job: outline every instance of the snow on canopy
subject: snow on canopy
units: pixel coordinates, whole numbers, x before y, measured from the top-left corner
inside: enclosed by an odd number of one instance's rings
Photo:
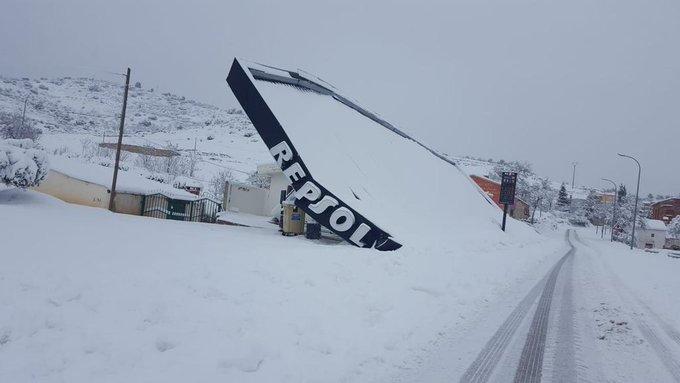
[[[292,142],[314,179],[403,245],[424,245],[459,239],[483,240],[506,235],[499,231],[501,212],[459,168],[431,149],[407,135],[375,114],[362,108],[354,101],[342,95],[339,90],[317,78],[298,72],[291,72],[240,60],[241,67],[250,68],[248,75]],[[311,89],[262,79],[262,72],[284,77],[293,82],[302,78],[321,88],[321,92]],[[527,233],[531,230],[525,224],[510,225],[510,231]],[[462,128],[460,134],[466,134]]]

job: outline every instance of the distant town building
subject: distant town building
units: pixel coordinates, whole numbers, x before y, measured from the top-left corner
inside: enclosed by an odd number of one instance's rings
[[[475,175],[471,175],[472,180],[502,209],[503,207],[500,201],[500,194],[501,184],[487,178]],[[530,209],[527,203],[516,196],[515,199],[515,204],[509,206],[509,213],[511,217],[521,220],[527,220],[530,216]]]
[[[666,239],[667,227],[663,221],[652,219],[644,219],[643,224],[636,232],[636,245],[640,248],[663,248],[666,243]]]
[[[599,193],[598,196],[601,204],[611,204],[615,202],[616,196],[614,193]]]
[[[676,216],[680,215],[680,198],[670,198],[651,204],[651,218],[665,222],[667,224]]]

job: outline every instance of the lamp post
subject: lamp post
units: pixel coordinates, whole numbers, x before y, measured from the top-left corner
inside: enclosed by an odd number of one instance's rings
[[[629,155],[618,153],[619,156],[631,159],[637,164],[638,168],[638,175],[637,180],[636,195],[634,207],[633,224],[632,232],[631,236],[630,249],[632,250],[635,237],[635,228],[637,212],[638,205],[639,191],[641,171],[641,165],[637,159]]]
[[[613,242],[614,234],[614,227],[616,220],[616,205],[618,201],[617,200],[617,184],[613,181],[609,179],[603,178],[601,179],[603,180],[612,183],[613,187],[613,196],[614,196],[612,212],[611,234],[610,242]]]

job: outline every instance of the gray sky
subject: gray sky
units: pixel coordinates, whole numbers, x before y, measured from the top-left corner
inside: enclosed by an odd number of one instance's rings
[[[603,186],[600,177],[608,177],[634,187],[636,168],[633,161],[617,158],[617,150],[638,156],[643,166],[642,192],[678,194],[680,187],[680,1],[657,1],[604,0],[536,1],[306,1],[71,1],[0,0],[0,73],[11,76],[46,76],[79,75],[117,80],[105,71],[122,71],[125,66],[133,67],[133,81],[222,106],[237,105],[224,80],[234,55],[281,67],[302,68],[326,79],[400,127],[442,151],[455,154],[531,161],[539,174],[561,181],[571,181],[571,161],[578,161],[577,184]]]

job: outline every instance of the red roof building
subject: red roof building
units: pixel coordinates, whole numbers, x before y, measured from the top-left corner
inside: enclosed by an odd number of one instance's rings
[[[655,203],[651,205],[651,218],[656,220],[660,220],[667,224],[676,216],[680,215],[680,198],[671,198],[669,199],[663,200]]]
[[[501,184],[484,177],[473,175],[471,175],[472,180],[502,209],[503,207],[500,201],[500,196]],[[509,206],[509,215],[516,219],[527,220],[530,216],[530,212],[529,205],[518,197],[515,197],[515,204]]]

